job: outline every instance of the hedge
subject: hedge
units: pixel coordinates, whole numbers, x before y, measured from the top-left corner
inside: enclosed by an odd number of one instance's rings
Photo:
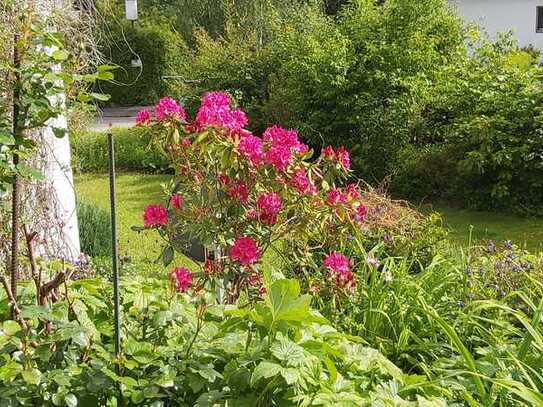
[[[151,136],[143,127],[142,128],[113,129],[113,134],[115,139],[116,153],[116,169],[123,171],[133,171],[153,173],[166,172],[169,164],[160,153],[149,145]],[[106,134],[101,132],[84,132],[70,135],[72,154],[72,166],[75,172],[82,173],[90,172],[103,173],[108,171],[108,150]]]

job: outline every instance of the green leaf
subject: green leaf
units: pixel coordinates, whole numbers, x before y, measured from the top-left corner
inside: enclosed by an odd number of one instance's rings
[[[38,385],[39,384],[41,380],[42,374],[39,370],[34,368],[35,369],[27,370],[23,370],[21,373],[23,379],[26,383],[34,385]]]
[[[285,362],[290,366],[301,366],[305,360],[305,355],[303,350],[300,346],[293,342],[287,339],[281,338],[272,345],[270,349],[271,353],[278,359]]]
[[[55,50],[52,54],[53,59],[54,59],[57,61],[64,61],[68,59],[69,58],[69,54],[66,50],[62,49],[58,49],[60,50]]]
[[[55,136],[55,137],[60,138],[62,138],[66,136],[67,134],[67,129],[62,128],[58,128],[54,127],[52,129]]]
[[[67,406],[70,407],[75,407],[78,405],[78,401],[77,398],[74,394],[70,393],[66,395],[64,400]]]
[[[254,386],[259,380],[263,379],[267,379],[275,376],[282,372],[282,366],[278,364],[266,361],[262,361],[254,370],[251,377],[251,386],[255,387]]]
[[[15,145],[15,139],[11,134],[7,133],[0,133],[0,144],[6,145],[8,146]]]
[[[174,256],[174,250],[172,246],[169,246],[165,248],[162,254],[162,261],[164,265],[164,266],[168,266],[173,260]]]
[[[269,293],[266,297],[266,301],[272,314],[272,325],[279,321],[288,321],[297,322],[310,321],[312,318],[310,311],[311,296],[307,295],[299,296],[300,292],[300,287],[298,281],[291,279],[277,280],[271,285]]]
[[[3,323],[2,328],[2,329],[8,336],[12,336],[19,332],[21,329],[20,325],[15,321],[12,320],[8,320]]]
[[[102,101],[107,101],[110,99],[110,95],[103,94],[99,93],[94,93],[93,91],[91,94],[90,92],[90,97],[97,100]]]

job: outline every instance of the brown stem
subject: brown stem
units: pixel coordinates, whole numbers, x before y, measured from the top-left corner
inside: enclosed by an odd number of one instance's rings
[[[21,316],[21,312],[16,299],[13,294],[7,280],[4,276],[0,276],[0,280],[3,286],[5,291],[13,313],[12,319],[18,321],[22,328],[25,330],[28,328],[25,320]]]
[[[37,305],[43,305],[40,291],[41,285],[41,276],[38,270],[35,254],[33,242],[36,236],[35,232],[30,233],[28,229],[27,225],[23,225],[23,230],[25,235],[25,239],[27,247],[28,256],[30,264],[32,276],[36,287]]]
[[[20,181],[18,175],[15,173],[13,180],[12,202],[11,243],[11,268],[10,272],[11,282],[10,293],[16,301],[17,295],[17,288],[19,276],[19,221],[20,199]],[[20,131],[19,123],[20,105],[20,85],[21,79],[18,71],[21,64],[21,57],[18,49],[19,35],[14,34],[13,60],[15,71],[15,79],[13,95],[13,134],[17,143],[19,142],[18,138]],[[13,157],[13,164],[16,170],[19,163],[18,147],[16,145]],[[15,307],[17,302],[12,302],[11,316],[15,320],[16,312]]]

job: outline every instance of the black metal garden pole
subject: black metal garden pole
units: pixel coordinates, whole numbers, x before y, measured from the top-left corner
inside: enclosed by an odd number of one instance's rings
[[[113,135],[110,129],[107,135],[108,139],[109,161],[110,200],[111,212],[112,249],[112,270],[113,286],[114,308],[114,321],[115,351],[115,355],[117,359],[119,358],[121,353],[120,322],[120,305],[119,282],[118,259],[117,229],[116,220],[116,202],[115,179],[115,160]],[[118,363],[117,366],[117,374],[120,374],[120,368]]]

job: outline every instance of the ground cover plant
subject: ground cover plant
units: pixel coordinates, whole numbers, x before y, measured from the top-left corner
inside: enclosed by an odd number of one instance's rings
[[[171,164],[173,174],[156,177],[154,187],[141,182],[140,176],[120,176],[121,184],[128,184],[127,196],[119,196],[131,217],[122,219],[127,247],[133,235],[148,239],[134,254],[160,260],[163,264],[123,268],[123,355],[118,361],[114,358],[110,283],[91,262],[82,259],[75,264],[41,259],[37,266],[53,282],[58,274],[72,277],[63,281],[56,294],[36,295],[33,282],[25,282],[18,298],[0,297],[0,313],[6,315],[10,305],[16,304],[16,320],[1,319],[0,399],[8,405],[119,405],[121,396],[126,405],[348,405],[504,405],[537,405],[542,402],[541,353],[543,346],[541,321],[543,310],[542,258],[520,250],[510,243],[462,250],[448,244],[437,219],[421,215],[402,202],[394,202],[350,176],[348,151],[333,146],[314,157],[293,130],[272,126],[259,137],[245,130],[246,116],[225,92],[206,93],[194,120],[189,120],[182,107],[169,97],[159,101],[153,119],[148,111],[139,113],[138,120]],[[103,180],[84,178],[87,197],[92,197]],[[127,225],[136,224],[130,236]]]

